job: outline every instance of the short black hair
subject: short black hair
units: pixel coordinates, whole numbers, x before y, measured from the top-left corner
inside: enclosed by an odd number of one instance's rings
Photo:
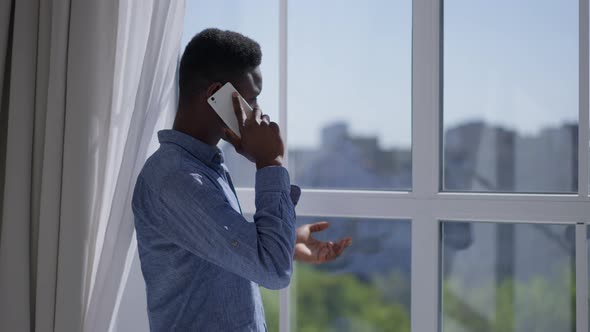
[[[209,28],[195,35],[186,47],[182,56],[179,69],[179,89],[181,99],[200,91],[215,82],[226,83],[259,66],[262,58],[260,46],[257,42],[237,32],[220,30],[215,28]]]

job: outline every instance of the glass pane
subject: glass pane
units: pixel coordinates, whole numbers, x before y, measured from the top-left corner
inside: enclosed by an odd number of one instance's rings
[[[294,182],[308,188],[404,190],[411,188],[411,0],[373,0],[368,2],[333,0],[323,1],[300,0],[289,2],[288,101],[289,165]]]
[[[264,309],[266,322],[268,331],[279,331],[280,304],[280,292],[277,290],[271,290],[261,287],[260,286],[260,291]],[[253,214],[244,214],[244,217],[253,223]]]
[[[577,191],[578,79],[578,1],[548,0],[544,1],[530,0],[512,1],[455,0],[444,2],[444,177],[443,190],[454,191],[566,193]]]
[[[264,83],[262,92],[258,99],[260,106],[264,113],[269,115],[273,121],[278,122],[278,27],[278,1],[272,0],[258,0],[254,6],[249,0],[222,0],[214,1],[192,0],[186,2],[186,10],[182,40],[182,50],[193,36],[204,29],[211,27],[239,32],[257,41],[261,46],[263,57],[261,67]],[[219,147],[224,152],[225,162],[231,173],[234,185],[238,187],[253,187],[255,180],[255,166],[240,155],[236,153],[232,146],[222,141]]]
[[[369,219],[298,217],[298,224],[312,223],[319,220],[326,220],[332,223],[330,228],[317,234],[316,238],[325,241],[330,241],[349,236],[353,236],[353,243],[341,257],[330,263],[319,265],[297,264],[294,280],[291,284],[295,311],[293,318],[295,325],[294,331],[317,332],[377,331],[410,332],[411,240],[411,225],[409,221]]]
[[[575,246],[573,225],[519,224],[474,222],[442,222],[442,252],[442,322],[443,332],[531,332],[575,331]]]
[[[280,292],[276,290],[271,290],[260,287],[261,296],[265,313],[265,317],[268,331],[279,331],[280,304]]]

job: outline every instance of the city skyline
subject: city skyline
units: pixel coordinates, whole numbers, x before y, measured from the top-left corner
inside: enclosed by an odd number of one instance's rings
[[[463,123],[448,129],[444,133],[443,164],[443,191],[566,193],[577,192],[577,124],[565,124],[543,128],[537,135],[522,135],[516,131],[479,121]],[[347,123],[336,122],[322,129],[322,139],[318,147],[306,148],[289,147],[289,167],[293,182],[305,188],[379,190],[412,190],[412,155],[410,147],[396,148],[383,147],[378,136],[360,136],[350,132]],[[224,152],[226,163],[237,187],[253,187],[255,168],[229,145],[225,143],[221,147]]]
[[[288,69],[288,137],[290,145],[296,147],[313,147],[320,143],[320,128],[335,121],[351,122],[351,132],[361,136],[378,133],[384,146],[391,148],[409,146],[411,139],[411,0],[397,1],[373,1],[370,7],[353,1],[326,1],[309,3],[305,1],[289,2]],[[577,6],[570,3],[563,5],[556,1],[539,2],[527,0],[516,5],[507,0],[492,3],[461,1],[445,3],[444,68],[444,127],[448,128],[462,122],[479,119],[516,130],[523,134],[534,135],[543,127],[577,121],[578,110],[577,71]],[[274,120],[278,119],[278,0],[261,0],[253,2],[230,0],[222,0],[214,2],[187,1],[187,16],[181,47],[196,33],[207,27],[215,27],[237,31],[252,37],[261,44],[264,56],[261,67],[265,81],[259,104]],[[322,24],[327,14],[334,21],[329,27]],[[502,38],[510,32],[518,39]],[[498,24],[494,17],[503,17],[503,24]],[[554,24],[540,24],[549,21]]]

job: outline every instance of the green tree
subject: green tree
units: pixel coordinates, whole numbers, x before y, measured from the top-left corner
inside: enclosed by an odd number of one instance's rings
[[[409,290],[408,283],[397,273],[387,277],[381,277],[370,281],[363,281],[353,275],[335,274],[307,265],[298,265],[295,278],[292,283],[294,287],[293,295],[296,299],[294,317],[296,317],[296,331],[305,332],[344,332],[349,331],[378,332],[410,332],[410,316],[407,307],[409,303]],[[279,303],[278,292],[262,289],[262,295],[265,308],[268,329],[272,332],[278,331]],[[406,301],[407,305],[401,304]]]
[[[260,289],[263,303],[268,331],[279,331],[279,316],[280,304],[279,291],[271,290],[266,289],[261,287]]]
[[[296,285],[297,331],[305,332],[348,331],[359,331],[410,332],[410,319],[409,312],[405,306],[388,298],[386,293],[381,291],[376,287],[376,283],[363,281],[350,274],[336,274],[325,272],[314,267],[299,265],[297,270]],[[391,278],[392,282],[404,282],[396,276]]]
[[[523,331],[548,332],[559,332],[575,331],[575,284],[573,280],[571,271],[567,270],[562,273],[561,277],[550,279],[543,277],[534,277],[524,281],[522,280],[507,279],[497,284],[492,279],[479,281],[480,287],[467,287],[461,283],[459,279],[448,278],[443,283],[443,332],[519,332]]]

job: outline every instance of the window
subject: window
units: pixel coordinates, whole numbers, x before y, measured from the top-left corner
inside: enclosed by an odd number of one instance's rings
[[[323,265],[297,264],[295,277],[292,283],[292,298],[295,315],[292,326],[294,331],[389,331],[410,332],[411,246],[411,223],[407,220],[397,220],[358,218],[342,218],[298,217],[298,225],[323,220],[330,221],[331,227],[315,237],[325,241],[350,236],[354,237],[354,244],[339,260]]]
[[[443,222],[441,236],[442,274],[442,331],[534,331],[538,332],[567,331],[575,331],[575,277],[574,273],[575,249],[575,231],[573,225],[472,222]]]
[[[289,167],[293,180],[305,188],[406,190],[411,187],[411,0],[361,2],[357,1],[321,1],[303,0],[289,2],[288,51],[288,119]],[[331,23],[325,24],[328,16]]]
[[[345,235],[354,236],[353,244],[339,261],[321,266],[297,265],[290,289],[262,293],[270,331],[520,332],[529,331],[565,331],[588,332],[588,247],[586,223],[590,222],[588,78],[588,0],[499,1],[467,0],[381,0],[361,1],[259,0],[255,5],[245,0],[202,1],[188,0],[184,44],[198,31],[211,26],[240,31],[261,43],[264,55],[262,69],[265,81],[259,104],[281,125],[288,147],[287,166],[294,182],[305,188],[297,210],[299,224],[322,220],[331,220],[332,227],[320,235],[330,239]],[[245,214],[254,214],[254,168],[228,146],[222,146]]]
[[[574,1],[499,0],[494,2],[478,1],[444,1],[444,77],[443,81],[444,119],[444,190],[455,191],[516,192],[576,192],[578,171],[578,81],[579,69],[578,2]]]

